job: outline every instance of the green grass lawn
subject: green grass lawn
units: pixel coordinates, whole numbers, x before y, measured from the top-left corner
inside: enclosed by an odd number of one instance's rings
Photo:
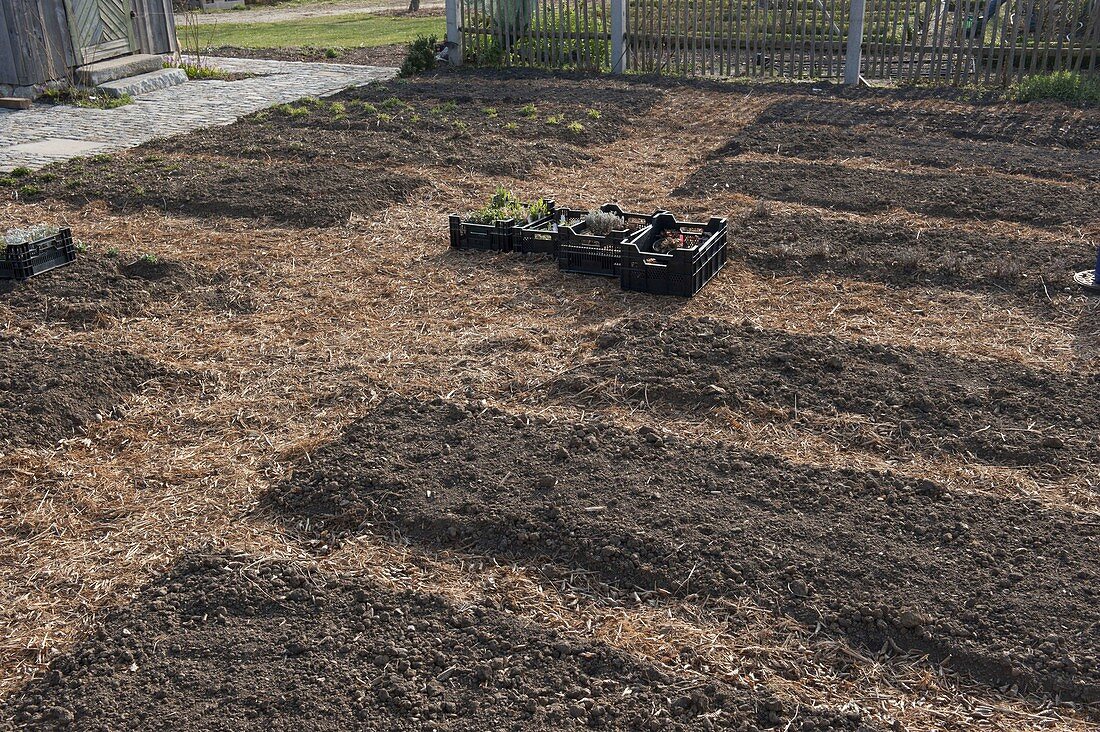
[[[269,23],[230,23],[200,27],[197,31],[201,45],[210,47],[233,46],[248,48],[310,47],[322,48],[341,47],[368,47],[408,43],[418,35],[436,35],[442,37],[445,33],[445,18],[419,17],[404,18],[363,13],[358,14],[299,19],[293,21]]]

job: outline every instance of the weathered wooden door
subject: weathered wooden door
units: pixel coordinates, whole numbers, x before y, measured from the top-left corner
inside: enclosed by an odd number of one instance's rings
[[[127,54],[134,50],[130,0],[64,0],[77,63],[83,64]]]

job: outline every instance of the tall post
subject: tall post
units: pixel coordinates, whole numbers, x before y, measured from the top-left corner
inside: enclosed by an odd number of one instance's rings
[[[864,31],[865,7],[865,0],[851,0],[845,69],[845,84],[854,86],[859,84],[862,46]]]
[[[447,57],[450,64],[457,66],[462,64],[462,39],[458,19],[458,3],[463,0],[446,0],[445,4],[446,22],[446,40],[448,53]]]
[[[626,54],[625,40],[626,34],[626,0],[611,0],[611,70],[613,74],[624,74],[626,66],[625,62]]]

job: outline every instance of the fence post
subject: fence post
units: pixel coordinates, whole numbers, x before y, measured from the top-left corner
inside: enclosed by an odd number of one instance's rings
[[[463,0],[445,0],[446,25],[447,59],[451,65],[461,65],[463,52],[461,34],[458,21],[458,3]]]
[[[611,70],[613,74],[623,74],[625,70],[625,61],[626,51],[625,46],[626,24],[626,0],[611,0]]]
[[[865,13],[865,0],[851,0],[845,69],[845,85],[859,85],[860,71]]]

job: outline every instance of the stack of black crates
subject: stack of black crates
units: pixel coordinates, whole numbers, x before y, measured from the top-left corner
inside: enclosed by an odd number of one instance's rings
[[[626,228],[601,235],[588,232],[585,222],[588,210],[555,207],[554,201],[547,201],[550,213],[534,221],[500,220],[487,224],[466,222],[459,215],[450,215],[450,245],[456,249],[547,255],[556,259],[560,270],[573,273],[619,278],[622,289],[662,295],[693,296],[725,265],[727,253],[727,220],[713,217],[704,223],[681,221],[666,211],[644,214],[628,212],[613,204],[605,204],[598,210],[616,215],[627,224]],[[670,231],[691,238],[693,245],[664,249],[656,246]]]

